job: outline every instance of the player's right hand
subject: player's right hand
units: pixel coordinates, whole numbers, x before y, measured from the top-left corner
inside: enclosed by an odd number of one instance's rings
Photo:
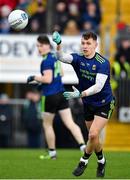
[[[27,83],[29,84],[31,82],[35,80],[35,76],[33,75],[34,76],[29,76],[27,79]]]
[[[61,43],[61,35],[56,31],[55,31],[52,36],[53,41],[58,45]]]
[[[63,95],[67,100],[75,98],[80,98],[81,96],[81,94],[79,90],[73,86],[72,85],[73,91],[72,92],[68,91],[65,91],[63,94]]]

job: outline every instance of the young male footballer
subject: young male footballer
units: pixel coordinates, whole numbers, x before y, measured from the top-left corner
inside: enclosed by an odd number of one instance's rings
[[[55,31],[53,34],[53,40],[57,45],[57,55],[59,60],[65,63],[68,63],[72,65],[78,77],[79,81],[79,86],[77,90],[74,86],[72,92],[64,92],[63,94],[66,99],[77,98],[82,98],[83,103],[84,107],[85,121],[87,128],[89,132],[88,136],[88,140],[84,155],[81,157],[77,167],[73,172],[74,176],[79,176],[83,173],[86,168],[88,164],[89,159],[93,152],[95,152],[97,157],[97,164],[98,162],[96,177],[104,177],[105,173],[106,158],[103,153],[102,143],[100,139],[100,134],[102,130],[106,125],[113,111],[115,102],[112,92],[110,84],[110,65],[108,60],[95,51],[98,44],[97,41],[97,35],[93,32],[87,32],[82,35],[81,40],[81,44],[82,54],[76,54],[78,53],[67,54],[62,51],[61,44],[61,37],[59,33]]]
[[[27,84],[33,81],[35,81],[42,84],[41,86],[42,92],[42,103],[43,121],[43,125],[46,139],[49,151],[49,155],[47,156],[42,156],[42,159],[56,159],[57,154],[56,152],[55,137],[55,133],[53,127],[53,121],[56,113],[59,112],[59,113],[64,124],[70,131],[79,145],[80,149],[83,153],[86,146],[80,129],[78,125],[73,121],[71,111],[68,104],[68,100],[65,99],[63,95],[64,89],[64,87],[61,78],[61,68],[60,63],[57,59],[54,53],[51,52],[51,45],[49,39],[46,35],[40,35],[37,39],[37,47],[40,55],[42,56],[43,60],[42,60],[40,68],[41,76],[29,76],[27,80]],[[61,137],[62,139],[62,135],[61,133]]]

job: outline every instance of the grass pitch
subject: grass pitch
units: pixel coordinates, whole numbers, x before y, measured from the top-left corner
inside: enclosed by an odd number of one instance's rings
[[[0,179],[54,179],[95,179],[97,163],[96,165],[96,158],[94,154],[90,159],[89,164],[83,175],[79,177],[73,177],[72,172],[76,166],[81,156],[79,150],[58,150],[58,156],[57,160],[43,160],[39,159],[39,156],[45,152],[42,150],[37,150],[17,149],[5,149],[1,150],[0,151]],[[107,159],[106,174],[105,178],[110,179],[130,179],[130,152],[105,152],[106,157]]]

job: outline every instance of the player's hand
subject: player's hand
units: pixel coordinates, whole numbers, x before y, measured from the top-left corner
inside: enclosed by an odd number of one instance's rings
[[[79,90],[73,86],[72,87],[74,91],[73,92],[69,92],[67,91],[63,93],[64,97],[68,100],[74,98],[80,98],[81,96],[81,94]]]
[[[35,80],[35,76],[33,75],[34,76],[29,76],[27,79],[27,83],[29,84],[31,82]]]
[[[52,36],[53,41],[58,45],[61,43],[61,35],[56,31],[55,31]]]

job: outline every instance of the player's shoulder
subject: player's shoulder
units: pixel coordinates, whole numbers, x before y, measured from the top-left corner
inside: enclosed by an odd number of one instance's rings
[[[104,57],[100,54],[96,52],[95,58],[98,63],[101,64],[109,64],[109,60]]]
[[[57,58],[56,53],[51,52],[49,53],[48,54],[49,58],[56,59]]]

